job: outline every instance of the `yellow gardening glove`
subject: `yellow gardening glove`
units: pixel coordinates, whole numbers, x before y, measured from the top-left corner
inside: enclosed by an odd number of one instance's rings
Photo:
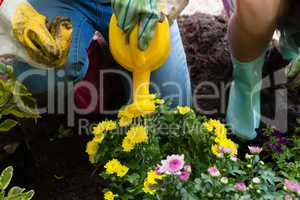
[[[15,37],[25,48],[30,57],[37,62],[46,65],[50,67],[59,67],[64,65],[67,57],[71,42],[72,34],[72,25],[70,19],[62,17],[56,17],[48,26],[46,17],[38,13],[30,4],[26,2],[22,2],[17,5],[16,10],[14,14],[11,19],[12,27],[13,32]]]

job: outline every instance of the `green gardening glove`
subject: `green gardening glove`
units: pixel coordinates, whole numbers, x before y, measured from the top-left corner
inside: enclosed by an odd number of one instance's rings
[[[139,27],[138,48],[143,51],[147,49],[151,42],[154,35],[155,25],[160,19],[160,11],[156,0],[113,0],[112,3],[113,11],[118,21],[118,25],[125,33],[129,35],[135,26],[138,25]]]

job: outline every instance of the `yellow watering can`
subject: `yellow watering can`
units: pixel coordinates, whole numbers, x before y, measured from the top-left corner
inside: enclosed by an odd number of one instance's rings
[[[169,24],[167,19],[156,25],[156,29],[153,40],[151,42],[149,48],[144,51],[139,50],[138,45],[138,26],[136,26],[129,37],[129,42],[127,36],[123,30],[118,27],[116,16],[113,15],[110,22],[109,39],[110,37],[110,49],[115,60],[124,68],[132,72],[133,80],[133,103],[127,106],[126,109],[135,116],[138,116],[153,112],[155,110],[154,95],[151,95],[149,91],[150,87],[150,76],[152,71],[157,70],[160,66],[166,62],[171,49],[170,42],[170,37]]]

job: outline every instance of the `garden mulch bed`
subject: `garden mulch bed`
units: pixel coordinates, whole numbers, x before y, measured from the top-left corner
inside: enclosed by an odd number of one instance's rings
[[[7,163],[13,162],[16,167],[16,176],[15,183],[30,188],[34,188],[36,192],[35,200],[93,200],[102,199],[99,193],[101,190],[101,181],[97,178],[97,174],[93,174],[93,168],[89,163],[85,151],[85,145],[88,139],[86,136],[79,136],[76,134],[69,138],[50,140],[51,133],[42,133],[41,135],[21,146],[16,154],[8,159]],[[219,83],[228,84],[232,78],[232,69],[227,41],[225,36],[227,19],[222,16],[212,16],[205,14],[197,13],[192,16],[184,16],[180,18],[179,22],[186,51],[192,80],[193,89],[197,89],[197,84],[204,81],[213,81],[219,88],[224,87]],[[218,109],[212,116],[223,117],[226,109],[226,102],[223,102],[219,99],[200,99],[194,104],[202,109]],[[269,73],[274,70],[287,64],[280,57],[277,51],[273,49],[270,60],[265,68],[265,74]],[[294,92],[290,94],[290,102],[291,114],[294,118],[299,112],[296,103],[298,93]],[[267,90],[264,94],[264,99],[267,99],[264,108],[269,115],[274,111],[270,108],[269,103],[272,98],[273,90]],[[201,87],[195,94],[209,94],[213,91],[208,87]]]
[[[196,87],[201,83],[207,81],[216,85],[219,90],[222,86],[221,84],[227,85],[231,80],[232,69],[228,44],[226,37],[227,27],[227,19],[223,16],[215,16],[197,13],[191,16],[184,16],[179,19],[179,23],[186,52],[192,83],[192,87],[195,95],[214,94],[211,87]],[[225,112],[225,108],[221,108],[221,99],[200,99],[193,103],[195,108],[201,108],[197,111],[206,110],[218,109],[215,115],[224,114]]]

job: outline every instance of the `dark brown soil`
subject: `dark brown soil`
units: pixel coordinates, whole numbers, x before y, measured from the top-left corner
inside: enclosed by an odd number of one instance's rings
[[[96,200],[100,199],[100,185],[97,181],[96,177],[92,175],[94,168],[90,166],[85,153],[85,145],[87,141],[84,137],[75,136],[68,139],[58,140],[50,143],[49,140],[43,139],[30,150],[35,153],[33,153],[36,166],[35,166],[32,188],[35,188],[37,193],[35,199],[40,200],[67,200]]]
[[[38,145],[34,145],[33,152],[40,152],[38,153],[34,153],[34,160],[37,165],[35,166],[34,181],[32,185],[36,190],[37,194],[35,199],[63,200],[67,199],[74,200],[93,200],[100,199],[100,185],[97,184],[97,178],[92,177],[93,167],[89,165],[85,152],[85,145],[87,140],[81,137],[73,137],[73,138],[50,142],[46,140],[41,141]]]
[[[39,121],[40,125],[35,128],[26,129],[37,137],[32,138],[27,137],[26,141],[20,146],[15,154],[9,157],[0,164],[0,168],[10,165],[15,166],[15,174],[12,185],[18,185],[30,189],[34,189],[36,193],[34,200],[97,200],[101,199],[101,181],[97,178],[97,174],[94,173],[94,167],[90,165],[85,151],[85,146],[89,138],[86,134],[79,135],[76,127],[72,133],[62,138],[58,132],[58,128],[63,122],[65,118],[64,116],[55,117],[51,116],[45,116]],[[22,132],[28,132],[23,129]],[[94,121],[94,119],[89,120]]]
[[[97,178],[97,174],[93,174],[93,168],[89,163],[85,151],[85,145],[88,139],[86,136],[78,136],[74,130],[75,135],[69,138],[49,140],[53,137],[53,133],[45,133],[21,146],[16,154],[0,167],[10,164],[13,160],[17,172],[15,182],[28,188],[34,188],[36,192],[35,200],[96,200],[101,199],[101,181]],[[192,16],[179,18],[179,22],[186,51],[191,74],[193,90],[198,89],[194,94],[213,94],[211,87],[202,87],[197,89],[197,85],[204,81],[211,81],[215,83],[219,89],[223,87],[231,81],[232,77],[232,69],[228,45],[226,38],[226,18],[222,16],[212,16],[198,13]],[[199,107],[203,110],[207,110],[218,109],[211,115],[218,116],[223,116],[226,108],[226,101],[219,99],[198,99],[194,104],[196,108]],[[285,62],[281,59],[279,54],[274,49],[270,61],[265,69],[266,74],[278,67],[284,66]],[[298,93],[291,93],[291,100],[295,101]],[[273,94],[269,91],[266,96],[269,97]],[[294,105],[294,113],[299,113]],[[51,121],[44,120],[51,126]],[[268,112],[273,112],[271,107]],[[226,96],[226,92],[220,95]]]
[[[227,27],[227,19],[223,16],[213,16],[201,13],[197,13],[192,16],[184,16],[179,19],[179,23],[186,52],[192,81],[192,87],[195,95],[204,95],[215,94],[210,86],[199,86],[199,83],[203,83],[207,81],[216,85],[219,91],[220,91],[222,87],[229,83],[232,77],[232,69],[228,44],[226,37]],[[226,103],[221,101],[221,97],[217,99],[200,99],[196,102],[193,102],[196,109],[201,113],[201,110],[209,110],[218,109],[211,114],[218,115],[226,112],[224,106]],[[221,96],[226,94],[220,94]]]

